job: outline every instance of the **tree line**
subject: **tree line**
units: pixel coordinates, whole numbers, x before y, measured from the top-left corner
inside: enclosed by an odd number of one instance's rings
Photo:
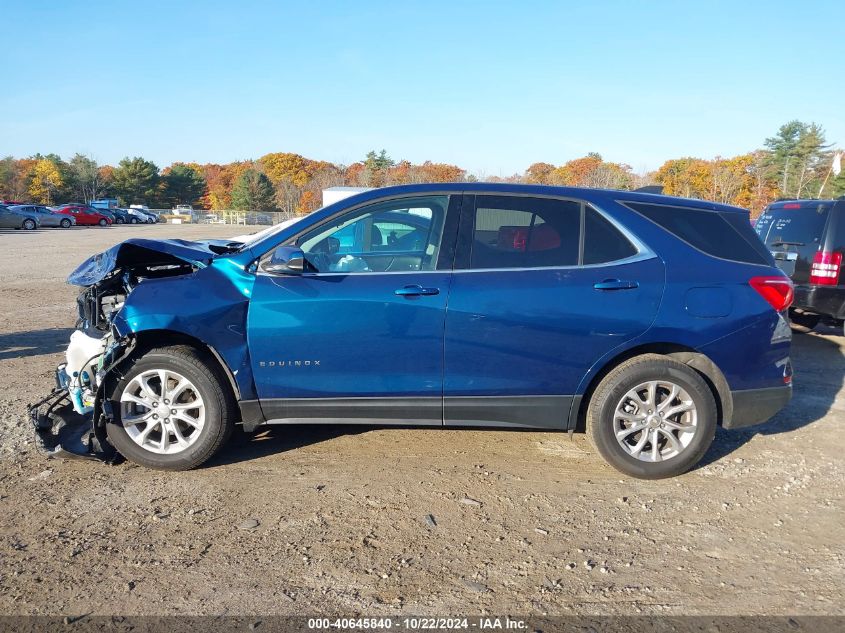
[[[835,152],[827,142],[822,126],[791,120],[765,141],[762,148],[735,157],[707,159],[688,157],[667,160],[658,170],[636,175],[629,164],[608,162],[595,152],[559,165],[541,162],[530,165],[525,172],[506,177],[487,177],[471,174],[459,166],[428,161],[416,165],[406,160],[394,161],[385,150],[369,152],[361,161],[346,165],[310,159],[294,153],[269,153],[257,159],[223,164],[175,163],[163,169],[143,157],[125,158],[115,166],[98,164],[91,158],[78,153],[67,161],[55,154],[0,159],[0,199],[51,204],[67,201],[88,201],[104,197],[117,197],[123,205],[142,204],[155,208],[186,204],[214,210],[284,211],[290,213],[307,213],[319,207],[323,188],[340,185],[369,187],[428,182],[473,182],[478,180],[621,189],[631,189],[659,183],[667,194],[711,200],[749,208],[755,216],[775,198],[837,197],[845,194],[845,172],[836,175],[830,170]]]

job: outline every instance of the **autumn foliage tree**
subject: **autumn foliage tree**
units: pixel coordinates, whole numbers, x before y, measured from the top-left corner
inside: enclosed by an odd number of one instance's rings
[[[53,204],[57,192],[61,189],[64,184],[64,180],[61,172],[56,162],[46,158],[37,161],[33,168],[28,190],[34,201],[48,205]]]
[[[144,203],[151,206],[187,203],[214,210],[245,209],[282,211],[291,214],[309,213],[321,205],[322,190],[336,185],[372,187],[430,182],[473,182],[479,178],[457,165],[431,161],[394,160],[385,150],[371,151],[353,164],[341,165],[288,152],[272,152],[257,159],[222,164],[175,163],[160,172],[155,164],[141,157],[123,159],[117,166],[99,165],[92,158],[78,154],[66,162],[54,154],[0,158],[0,199],[52,203],[117,195],[123,204]],[[631,189],[659,182],[667,194],[711,200],[749,208],[755,216],[776,197],[832,197],[845,194],[845,173],[832,174],[830,168],[834,153],[825,137],[824,128],[814,123],[791,121],[780,127],[775,135],[766,139],[762,148],[733,157],[700,158],[692,156],[670,159],[653,172],[637,175],[628,164],[607,161],[596,152],[558,164],[534,162],[523,173],[482,178],[489,181],[616,189]]]

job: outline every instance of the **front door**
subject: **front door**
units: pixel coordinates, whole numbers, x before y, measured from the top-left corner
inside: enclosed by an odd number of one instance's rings
[[[663,262],[623,234],[607,217],[581,201],[536,197],[479,195],[465,201],[457,258],[446,318],[445,351],[444,417],[446,425],[517,425],[529,427],[565,428],[574,394],[589,368],[608,352],[645,331],[655,319],[663,289]]]
[[[443,354],[443,332],[460,200],[460,195],[420,195],[373,202],[340,214],[292,241],[305,252],[306,273],[276,275],[258,271],[249,310],[248,335],[257,390],[265,418],[278,422],[335,421],[339,423],[385,423],[442,424]]]

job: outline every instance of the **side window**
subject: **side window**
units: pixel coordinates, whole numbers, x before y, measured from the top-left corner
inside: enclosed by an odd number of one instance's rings
[[[474,269],[497,268],[521,268],[577,265],[579,258],[581,202],[514,196],[481,196],[476,197],[476,205],[470,266]]]
[[[587,207],[585,211],[583,264],[597,264],[613,262],[627,258],[637,254],[637,249],[627,238],[599,213],[593,209]]]
[[[685,242],[709,255],[724,259],[755,264],[766,264],[770,263],[757,246],[746,239],[718,212],[702,209],[622,201],[625,205],[649,219]]]
[[[401,272],[435,270],[438,259],[449,200],[449,196],[422,196],[380,202],[347,213],[301,237],[297,241],[312,269],[317,272]]]

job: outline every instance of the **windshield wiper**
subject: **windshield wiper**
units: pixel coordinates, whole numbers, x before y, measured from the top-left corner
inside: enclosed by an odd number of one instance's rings
[[[806,244],[802,242],[795,242],[779,240],[771,243],[770,246],[774,247],[779,246],[802,246]]]

